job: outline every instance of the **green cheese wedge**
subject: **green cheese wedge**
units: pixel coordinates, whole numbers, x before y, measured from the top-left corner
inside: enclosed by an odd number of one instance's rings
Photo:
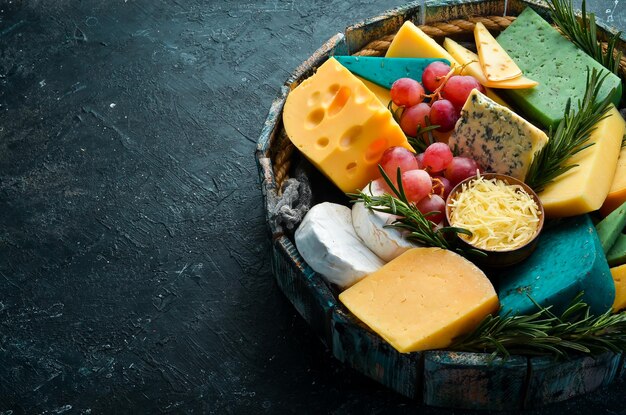
[[[621,233],[607,254],[607,260],[610,266],[613,267],[625,264],[626,262],[626,234]]]
[[[626,202],[612,212],[595,226],[605,254],[609,252],[626,225]]]
[[[526,8],[509,27],[498,36],[497,41],[508,53],[518,65],[526,77],[538,81],[539,85],[531,89],[510,90],[505,92],[508,98],[516,104],[526,117],[543,125],[555,129],[563,117],[567,101],[571,97],[572,108],[577,108],[577,103],[584,95],[586,83],[587,69],[597,68],[602,74],[609,73],[602,86],[598,97],[599,101],[610,95],[613,103],[617,106],[621,97],[622,89],[620,79],[564,37],[538,14],[530,8]]]
[[[387,89],[390,89],[392,85],[397,79],[406,77],[421,82],[424,69],[431,63],[437,61],[443,62],[450,66],[449,61],[445,59],[433,58],[394,58],[372,57],[348,56],[335,56],[333,57],[351,72]]]

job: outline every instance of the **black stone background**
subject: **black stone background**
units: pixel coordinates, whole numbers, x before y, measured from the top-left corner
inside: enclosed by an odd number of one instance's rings
[[[465,412],[420,407],[334,361],[278,289],[271,274],[268,257],[269,241],[253,152],[267,109],[289,73],[327,39],[349,24],[395,6],[404,1],[322,0],[253,1],[143,0],[0,0],[0,414],[125,413],[400,413],[459,414]],[[626,414],[623,383],[582,398],[534,412],[538,414],[573,413]],[[618,5],[616,24],[623,22]]]

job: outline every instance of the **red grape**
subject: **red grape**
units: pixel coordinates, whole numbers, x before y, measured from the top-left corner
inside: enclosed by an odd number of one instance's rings
[[[453,187],[451,183],[447,178],[443,177],[433,177],[432,180],[433,184],[432,189],[432,193],[440,196],[445,200],[449,194]]]
[[[431,107],[426,103],[420,103],[405,109],[404,110],[400,119],[400,125],[404,133],[409,136],[415,137],[419,126],[426,127],[426,122],[425,120],[430,114]]]
[[[390,92],[392,101],[398,106],[411,107],[423,101],[424,89],[421,84],[415,80],[410,78],[400,78],[393,83]]]
[[[403,147],[394,146],[389,148],[383,153],[379,162],[387,175],[396,186],[397,182],[397,169],[400,168],[401,172],[409,172],[407,171],[418,169],[418,164],[414,153]]]
[[[442,93],[443,97],[451,102],[457,109],[461,109],[473,89],[477,89],[483,93],[485,92],[484,88],[473,76],[465,76],[455,75],[451,76],[443,88]]]
[[[434,172],[438,172],[444,170],[450,163],[453,159],[453,155],[448,145],[444,143],[437,142],[432,144],[425,150],[424,155],[423,163],[425,167]]]
[[[450,66],[441,61],[437,61],[429,64],[424,70],[422,77],[422,82],[425,88],[430,91],[434,91],[438,88],[445,77],[451,70]]]
[[[437,125],[441,126],[436,131],[446,132],[451,131],[455,126],[460,116],[459,112],[449,100],[445,99],[434,101],[431,105],[430,121],[432,125]]]
[[[477,171],[479,167],[475,160],[467,157],[454,157],[448,166],[445,171],[445,176],[450,182],[452,186],[454,186],[463,180],[469,177],[475,176]]]
[[[402,182],[405,194],[409,202],[417,203],[431,193],[432,187],[432,181],[430,175],[424,170],[417,169],[402,173]]]
[[[440,223],[443,219],[445,215],[445,209],[446,203],[443,198],[436,194],[431,194],[421,200],[416,206],[422,214],[426,214],[430,212],[439,212],[435,214],[427,216],[425,217],[435,224]]]
[[[424,153],[420,153],[415,155],[416,161],[417,159],[418,167],[419,169],[423,169],[424,167],[423,163]]]

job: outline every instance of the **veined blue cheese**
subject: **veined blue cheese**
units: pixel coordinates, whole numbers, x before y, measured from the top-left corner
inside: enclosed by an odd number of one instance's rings
[[[473,89],[462,109],[461,116],[449,141],[450,146],[458,155],[474,159],[485,171],[509,175],[523,181],[527,173],[534,156],[548,141],[547,135],[542,131],[507,108],[498,104],[478,91]]]

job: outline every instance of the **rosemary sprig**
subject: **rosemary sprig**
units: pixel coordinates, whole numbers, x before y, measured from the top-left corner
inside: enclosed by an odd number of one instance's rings
[[[379,164],[379,171],[389,187],[395,195],[387,194],[379,196],[373,196],[363,192],[346,194],[353,199],[352,203],[364,203],[366,207],[373,210],[399,216],[395,222],[388,226],[410,232],[404,238],[430,247],[438,247],[456,252],[464,256],[473,255],[486,255],[483,251],[469,248],[465,249],[457,245],[455,239],[446,237],[450,234],[461,234],[472,235],[469,230],[462,228],[449,226],[440,228],[436,228],[432,222],[428,220],[428,216],[434,215],[441,212],[430,212],[426,214],[422,214],[413,203],[408,202],[402,182],[400,168],[397,172],[397,188],[393,183]]]
[[[602,46],[597,39],[597,27],[594,13],[587,14],[585,0],[582,1],[581,19],[576,18],[571,0],[548,0],[548,5],[551,11],[552,20],[556,23],[561,30],[572,42],[602,65],[614,73],[618,73],[622,53],[616,50],[616,44],[622,32],[614,34],[607,43],[606,51],[603,50]]]
[[[626,312],[612,314],[611,310],[598,316],[591,315],[589,306],[582,299],[583,293],[579,293],[573,300],[570,306],[559,316],[552,313],[551,306],[545,308],[533,301],[539,310],[535,314],[519,316],[487,316],[474,331],[455,340],[450,350],[483,352],[492,353],[492,357],[502,356],[507,357],[511,354],[536,355],[550,355],[556,358],[566,358],[572,353],[580,353],[590,355],[596,355],[607,351],[622,352],[626,350]]]
[[[610,94],[602,101],[596,102],[601,87],[609,72],[602,75],[594,68],[591,73],[587,72],[586,89],[582,101],[578,101],[578,111],[571,110],[571,100],[568,99],[563,120],[559,124],[556,131],[551,136],[546,145],[537,153],[532,162],[526,177],[525,182],[538,193],[557,177],[578,165],[576,164],[565,164],[572,156],[594,144],[588,141],[598,122],[607,117],[611,102]]]

